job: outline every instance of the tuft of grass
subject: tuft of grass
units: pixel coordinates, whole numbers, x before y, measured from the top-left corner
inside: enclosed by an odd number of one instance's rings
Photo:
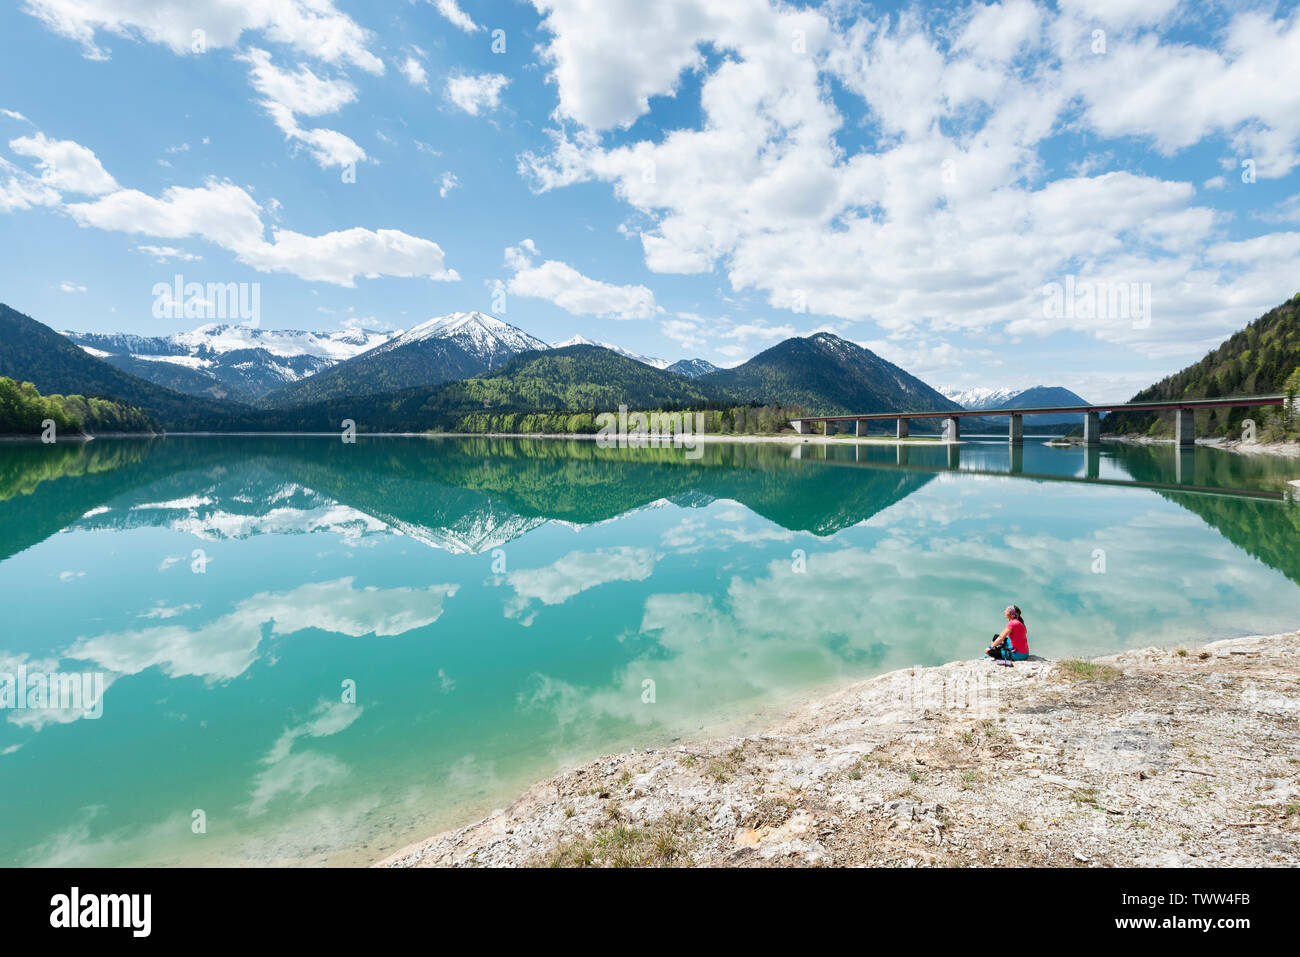
[[[720,759],[711,764],[705,773],[719,783],[727,783],[737,774],[746,759],[745,746],[742,744],[730,750]]]
[[[1113,667],[1079,659],[1066,659],[1058,662],[1058,669],[1065,674],[1076,680],[1097,681],[1107,681],[1121,677],[1121,672]]]
[[[772,798],[763,798],[746,818],[744,822],[745,826],[755,829],[764,826],[778,826],[786,821],[792,813],[790,805],[786,801]]]
[[[701,825],[700,818],[690,814],[670,814],[647,826],[637,827],[620,824],[605,827],[588,837],[559,847],[546,858],[544,864],[553,867],[655,867],[687,865],[691,836]]]
[[[1097,797],[1099,791],[1094,787],[1084,787],[1072,791],[1070,797],[1078,803],[1090,806],[1096,808],[1100,807]]]

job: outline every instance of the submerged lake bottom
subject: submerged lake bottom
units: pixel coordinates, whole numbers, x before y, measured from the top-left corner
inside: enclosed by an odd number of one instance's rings
[[[552,439],[202,436],[0,445],[0,683],[0,782],[0,857],[7,865],[361,865],[506,804],[530,783],[605,753],[682,742],[753,726],[813,693],[891,670],[979,657],[1012,602],[1023,609],[1033,653],[1056,659],[1292,630],[1300,623],[1300,507],[1288,498],[1300,461],[1167,446],[1011,447],[1004,440],[943,445],[704,443],[697,459],[679,448],[602,449],[592,442]],[[83,701],[69,701],[56,678],[85,680]]]

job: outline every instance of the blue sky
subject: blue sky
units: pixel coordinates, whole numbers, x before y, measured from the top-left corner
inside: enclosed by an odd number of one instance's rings
[[[1180,367],[1300,288],[1300,20],[1294,3],[1073,0],[944,6],[755,0],[416,0],[379,4],[294,0],[25,0],[0,10],[0,253],[3,301],[58,329],[167,335],[202,321],[154,316],[154,285],[174,280],[260,284],[260,325],[328,331],[353,323],[400,329],[451,311],[489,311],[550,342],[581,334],[668,359],[694,355],[731,365],[787,337],[828,329],[867,346],[939,387],[1065,385],[1096,401],[1117,399]]]

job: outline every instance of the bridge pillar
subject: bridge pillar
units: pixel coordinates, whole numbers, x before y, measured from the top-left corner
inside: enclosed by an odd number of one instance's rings
[[[829,437],[837,433],[839,429],[837,423],[830,420],[827,420],[824,424],[824,434]]]
[[[1178,409],[1175,414],[1176,444],[1178,448],[1184,448],[1193,447],[1195,443],[1194,428],[1194,409]]]
[[[1084,446],[1098,446],[1100,443],[1100,424],[1099,413],[1095,412],[1085,412],[1084,431]]]
[[[791,420],[791,424],[797,434],[809,434],[813,431],[812,427],[812,423],[802,419]]]
[[[900,417],[897,421],[896,430],[896,437],[899,439],[903,439],[909,437],[909,419]]]
[[[866,437],[868,433],[868,420],[859,419],[854,421],[854,427],[853,434],[857,437]]]
[[[949,443],[955,443],[960,441],[960,419],[956,417],[950,417],[943,420],[943,441]]]
[[[1009,418],[1009,432],[1008,437],[1011,444],[1017,446],[1023,445],[1023,415],[1011,415]]]

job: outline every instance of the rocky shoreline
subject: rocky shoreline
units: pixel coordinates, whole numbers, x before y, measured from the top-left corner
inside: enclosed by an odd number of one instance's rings
[[[1300,441],[1277,441],[1268,443],[1216,437],[1197,439],[1196,445],[1247,455],[1271,455],[1287,457],[1300,457]],[[1173,445],[1174,438],[1156,438],[1134,433],[1121,435],[1103,434],[1101,440],[1134,445]]]
[[[1085,662],[1032,660],[1005,669],[986,659],[904,670],[872,678],[802,707],[770,731],[692,745],[608,756],[533,786],[509,807],[468,826],[404,848],[377,866],[1294,866],[1300,863],[1300,637],[1299,633],[1224,640],[1194,650],[1146,648]]]

